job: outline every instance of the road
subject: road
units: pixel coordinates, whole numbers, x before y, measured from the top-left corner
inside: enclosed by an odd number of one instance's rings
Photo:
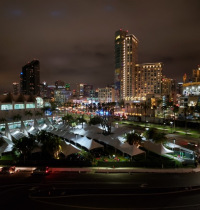
[[[109,209],[111,210],[132,209],[200,209],[200,187],[200,173],[175,174],[135,173],[130,174],[126,173],[109,173],[93,174],[69,172],[53,173],[48,176],[31,176],[30,172],[19,172],[12,175],[0,175],[0,189],[1,205],[2,209],[48,209],[54,209],[58,210],[63,209]]]

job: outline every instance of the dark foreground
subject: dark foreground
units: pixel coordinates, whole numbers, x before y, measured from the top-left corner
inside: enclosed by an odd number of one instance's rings
[[[47,176],[31,176],[30,172],[19,172],[12,175],[0,175],[0,185],[1,207],[3,209],[54,209],[58,210],[63,209],[130,209],[200,209],[200,180],[200,173],[176,174],[135,173],[131,174],[121,173],[106,174],[90,174],[74,172],[69,172],[53,173]]]

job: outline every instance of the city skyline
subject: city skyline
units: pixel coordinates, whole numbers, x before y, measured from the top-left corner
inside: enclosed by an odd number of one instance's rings
[[[94,85],[96,87],[103,87],[109,84],[114,84],[114,41],[115,32],[121,28],[136,36],[139,39],[138,50],[139,63],[154,62],[164,62],[163,75],[181,81],[185,72],[189,76],[199,63],[200,52],[198,47],[200,43],[199,34],[200,30],[198,26],[199,16],[198,10],[200,5],[199,0],[185,1],[174,0],[173,5],[168,1],[161,2],[156,0],[150,1],[95,1],[87,0],[83,2],[79,0],[73,1],[31,1],[27,2],[22,0],[17,2],[9,1],[2,1],[0,20],[2,27],[1,40],[0,38],[1,51],[0,58],[1,64],[0,89],[1,93],[5,90],[12,90],[12,82],[19,82],[20,74],[23,66],[29,61],[37,58],[40,62],[41,83],[44,79],[47,83],[52,84],[57,80],[63,80],[69,83],[85,83]]]

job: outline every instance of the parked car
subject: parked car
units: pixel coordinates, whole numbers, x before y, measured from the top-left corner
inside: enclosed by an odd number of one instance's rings
[[[16,166],[9,166],[5,167],[2,167],[0,171],[1,174],[14,174],[16,172],[15,167]]]
[[[50,171],[49,167],[38,167],[32,171],[32,175],[49,175],[51,173],[51,169]]]

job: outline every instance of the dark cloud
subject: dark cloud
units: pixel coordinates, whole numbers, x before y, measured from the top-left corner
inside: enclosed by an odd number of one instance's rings
[[[19,81],[19,76],[22,66],[34,58],[39,59],[41,64],[41,81],[45,80],[49,83],[53,84],[56,79],[62,79],[71,83],[82,82],[99,86],[113,83],[114,67],[114,32],[120,28],[128,30],[139,39],[139,62],[153,62],[162,61],[164,64],[164,74],[170,77],[174,77],[178,80],[182,78],[183,73],[191,74],[192,69],[196,67],[199,63],[200,29],[199,25],[200,15],[199,11],[200,7],[200,0],[177,0],[173,1],[167,0],[131,0],[83,0],[41,0],[21,0],[17,1],[9,0],[2,0],[0,10],[0,23],[1,27],[0,42],[1,50],[0,61],[1,65],[0,78],[0,90],[9,89],[13,81]]]

